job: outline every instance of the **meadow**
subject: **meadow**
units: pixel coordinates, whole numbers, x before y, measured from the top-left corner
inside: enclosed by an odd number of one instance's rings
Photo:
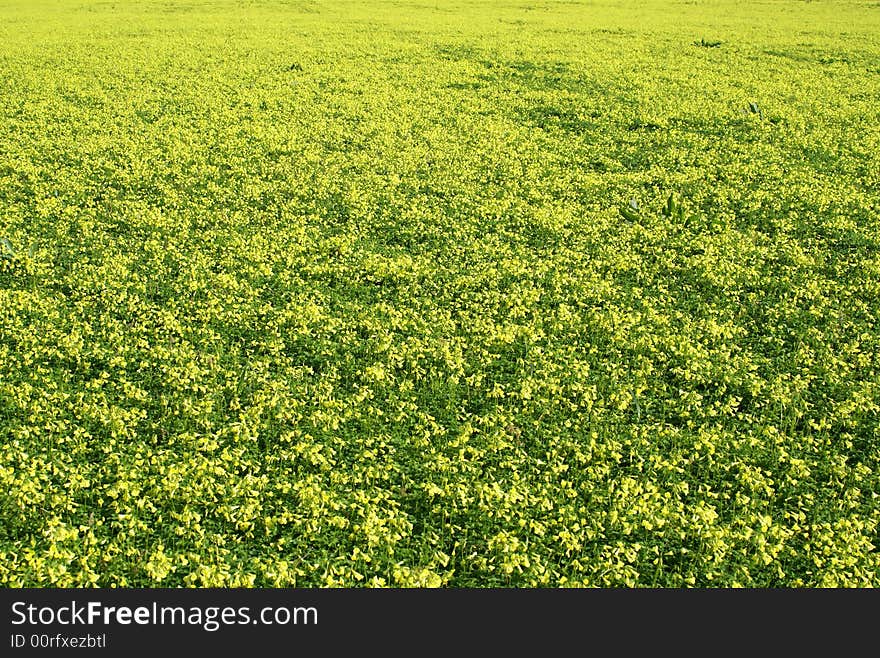
[[[485,0],[192,0],[188,1],[0,0],[0,587],[153,586],[448,587],[797,587],[880,586],[880,2],[855,0]]]

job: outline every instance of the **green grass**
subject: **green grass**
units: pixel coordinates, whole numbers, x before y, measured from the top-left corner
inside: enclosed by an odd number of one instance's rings
[[[880,584],[880,430],[880,7],[876,2],[714,1],[479,2],[301,1],[129,2],[0,0],[0,582],[4,586],[875,586]]]

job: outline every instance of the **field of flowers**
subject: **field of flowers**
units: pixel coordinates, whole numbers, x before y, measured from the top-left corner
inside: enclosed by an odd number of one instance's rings
[[[314,0],[188,1],[0,0],[0,586],[878,586],[880,573],[880,5],[876,1],[602,0]]]

